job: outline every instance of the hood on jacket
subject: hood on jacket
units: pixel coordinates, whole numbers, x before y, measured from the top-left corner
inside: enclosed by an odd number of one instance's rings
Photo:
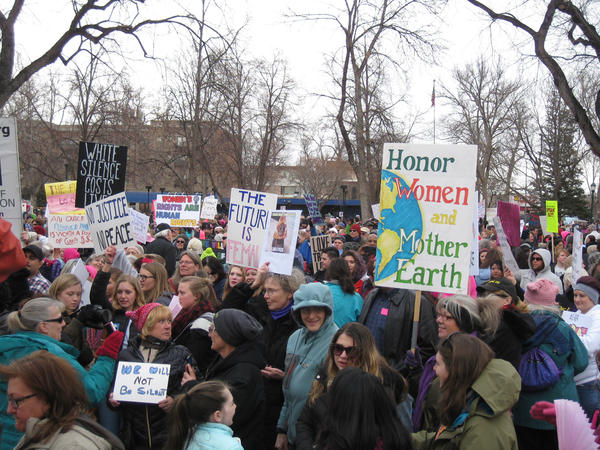
[[[324,284],[315,282],[301,285],[299,289],[293,294],[294,304],[292,308],[292,315],[300,327],[306,328],[302,320],[300,312],[301,308],[314,307],[321,307],[326,309],[326,318],[321,328],[328,324],[333,322],[333,297],[329,288],[329,287]]]
[[[537,254],[542,257],[544,264],[544,268],[538,273],[542,273],[550,271],[551,263],[551,253],[547,249],[539,248],[532,251],[529,256],[528,261],[529,268],[533,270],[531,265],[533,254]]]
[[[492,359],[477,380],[473,383],[472,388],[481,398],[489,408],[477,408],[476,414],[488,416],[496,416],[505,411],[509,410],[515,405],[518,400],[521,388],[521,378],[512,364],[504,360],[498,359]]]

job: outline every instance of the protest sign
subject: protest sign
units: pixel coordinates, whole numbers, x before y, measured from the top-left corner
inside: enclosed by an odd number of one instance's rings
[[[192,195],[180,194],[182,195],[170,194],[158,195],[155,205],[155,220],[157,224],[164,223],[168,224],[172,227],[197,227],[200,223],[200,216],[201,196],[197,194]]]
[[[380,209],[380,205],[378,204],[372,204],[371,207],[373,215],[373,218],[379,220]]]
[[[557,201],[546,200],[546,206],[547,228],[548,233],[558,233],[558,212]]]
[[[477,150],[475,146],[446,145],[384,144],[383,156],[380,207],[375,275],[375,284],[379,286],[451,293],[467,293],[469,268],[472,240],[473,211],[475,203],[475,173]]]
[[[18,237],[22,230],[21,194],[20,183],[20,174],[17,141],[17,123],[15,118],[0,118],[0,218],[6,220],[11,223],[11,231]]]
[[[245,267],[258,268],[261,249],[268,225],[269,210],[275,210],[277,206],[277,195],[241,189],[231,188],[228,229],[228,239],[226,255],[226,260],[228,264],[240,265]]]
[[[48,183],[45,184],[45,189],[48,211],[55,214],[58,213],[71,212],[77,209],[75,205],[76,181],[64,181],[66,182]],[[85,214],[82,208],[77,212],[80,214]]]
[[[105,198],[124,191],[127,159],[127,147],[109,144],[89,142],[79,142],[79,157],[77,169],[77,186],[75,203],[76,207],[81,208]]]
[[[114,400],[128,402],[155,404],[166,398],[170,369],[170,364],[161,364],[119,361],[114,384],[113,396]]]
[[[180,311],[181,311],[182,307],[180,303],[179,299],[177,295],[174,295],[171,300],[169,305],[168,306],[171,310],[173,319],[177,316]]]
[[[135,240],[144,244],[146,243],[149,223],[149,217],[146,215],[130,207],[129,212],[131,224],[131,229],[132,235]]]
[[[71,268],[70,273],[76,276],[83,286],[83,284],[88,279],[89,275],[89,274],[85,266],[85,264],[81,258],[78,258],[74,266]]]
[[[582,276],[583,260],[583,239],[581,231],[575,229],[573,234],[572,267],[571,281],[571,285],[575,285],[578,279]]]
[[[542,230],[543,235],[545,236],[548,234],[547,217],[545,216],[539,216],[539,223]]]
[[[513,275],[520,273],[520,270],[512,252],[511,248],[508,242],[501,222],[499,217],[495,217],[493,220],[494,225],[496,229],[496,235],[502,251],[502,257],[505,266],[511,271]]]
[[[267,233],[262,245],[259,266],[261,266],[265,263],[269,262],[269,271],[285,275],[290,275],[292,270],[300,221],[301,212],[296,210],[281,210],[279,211],[270,211],[267,221],[268,225]]]
[[[90,232],[88,220],[83,209],[84,214],[73,212],[70,213],[48,214],[48,218],[47,227],[49,244],[55,248],[92,248],[94,247]]]
[[[323,249],[332,245],[331,238],[329,235],[321,235],[317,236],[310,236],[310,243],[312,257],[313,271],[313,274],[322,269],[320,257],[320,253]]]
[[[205,197],[204,201],[203,201],[200,215],[200,219],[205,219],[214,220],[216,215],[218,214],[217,207],[218,203],[218,199],[212,195]]]
[[[93,244],[96,251],[102,253],[110,246],[113,245],[118,249],[123,249],[135,243],[131,231],[131,227],[126,197],[124,191],[88,205],[85,209],[89,224]]]
[[[484,199],[481,199],[478,203],[477,209],[478,213],[478,218],[484,218],[486,214],[485,201]]]
[[[520,223],[520,209],[519,205],[501,201],[498,201],[497,206],[497,214],[500,218],[505,233],[509,244],[514,247],[519,246],[520,244],[520,235],[521,235],[519,227]]]
[[[323,219],[319,210],[317,202],[313,194],[304,194],[304,198],[306,203],[309,214],[311,217],[314,224],[320,224],[324,223]]]
[[[470,275],[476,276],[479,275],[479,243],[478,245],[479,237],[479,224],[478,209],[478,205],[474,205],[474,210],[472,227],[473,233],[473,238],[471,247],[470,262]]]
[[[563,320],[571,327],[580,338],[586,336],[589,330],[593,325],[593,321],[591,317],[582,314],[578,312],[563,311],[562,316]]]

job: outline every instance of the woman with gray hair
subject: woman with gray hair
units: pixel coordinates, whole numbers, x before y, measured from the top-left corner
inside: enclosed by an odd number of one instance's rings
[[[88,372],[77,361],[78,352],[73,346],[59,341],[64,323],[62,312],[64,306],[61,302],[48,298],[43,297],[30,300],[24,304],[20,311],[11,312],[7,319],[8,327],[14,334],[0,336],[0,364],[6,365],[14,361],[38,350],[45,350],[66,360],[76,369],[82,381],[91,404],[96,405],[104,399],[112,381],[115,364],[123,338],[123,332],[113,332],[97,350],[97,360]],[[3,380],[0,384],[0,423],[3,429],[0,449],[12,449],[20,439],[21,433],[16,430],[13,418],[7,415],[7,382]]]

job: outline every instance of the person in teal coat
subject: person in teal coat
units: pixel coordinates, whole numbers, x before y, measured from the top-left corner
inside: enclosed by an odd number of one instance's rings
[[[77,371],[84,385],[90,404],[94,406],[104,400],[113,378],[116,358],[123,339],[123,333],[115,332],[105,340],[104,344],[97,349],[98,358],[90,370],[86,371],[77,361],[79,352],[75,347],[59,341],[64,323],[62,316],[63,303],[47,298],[36,298],[25,303],[21,310],[10,313],[7,319],[8,327],[14,334],[0,336],[0,364],[6,365],[37,350],[45,350],[68,361]],[[0,380],[0,423],[2,427],[2,432],[0,450],[14,449],[23,434],[16,430],[13,416],[7,414],[7,380]]]
[[[283,384],[284,402],[277,426],[276,449],[288,449],[288,443],[294,444],[296,434],[295,426],[308,397],[309,391],[317,371],[322,364],[327,354],[330,343],[338,328],[335,324],[333,318],[333,299],[330,289],[321,283],[310,283],[301,286],[294,294],[293,317],[301,327],[289,337],[287,344]]]
[[[356,321],[360,315],[363,305],[363,298],[355,291],[351,273],[347,263],[343,258],[337,258],[332,261],[327,269],[325,277],[327,281],[325,283],[329,288],[333,296],[334,308],[334,321],[337,326],[341,327],[346,323]]]

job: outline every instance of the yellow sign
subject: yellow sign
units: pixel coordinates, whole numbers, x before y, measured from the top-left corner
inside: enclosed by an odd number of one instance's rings
[[[547,231],[553,233],[558,233],[558,212],[557,201],[548,201],[547,199],[546,204],[547,227]]]
[[[46,183],[45,187],[47,203],[49,212],[55,214],[69,214],[84,215],[85,211],[83,208],[79,209],[75,207],[76,181],[64,181],[66,182]]]

